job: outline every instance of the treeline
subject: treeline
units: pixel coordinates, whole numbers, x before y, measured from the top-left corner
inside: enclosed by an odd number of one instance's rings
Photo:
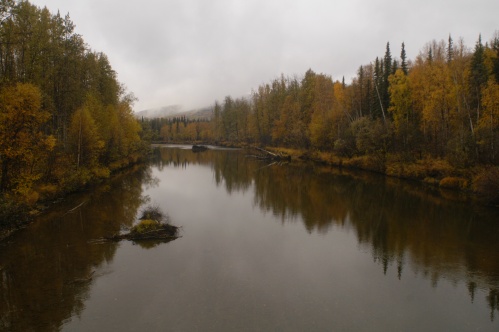
[[[384,56],[376,59],[371,63],[359,67],[357,74],[350,84],[334,80],[329,76],[308,70],[302,79],[282,77],[259,87],[250,98],[233,99],[227,96],[222,104],[216,103],[214,107],[213,131],[215,139],[229,141],[250,142],[287,147],[333,151],[342,156],[352,157],[357,155],[395,153],[407,160],[414,160],[426,155],[435,158],[447,158],[457,166],[466,166],[478,163],[487,164],[497,164],[499,160],[498,148],[499,144],[499,34],[489,43],[483,44],[480,37],[473,50],[468,50],[461,40],[455,46],[451,37],[448,42],[430,42],[413,62],[407,59],[403,43],[399,58],[394,60],[388,43]]]
[[[165,142],[181,143],[188,142],[207,142],[213,140],[212,126],[209,119],[190,119],[185,116],[180,116],[178,117],[160,118],[146,119],[142,118],[141,123],[144,133],[145,138],[149,141],[156,142],[160,141]]]
[[[393,56],[388,42],[384,55],[361,67],[350,83],[308,70],[302,78],[282,76],[255,89],[249,98],[226,97],[222,103],[215,102],[211,130],[207,137],[216,142],[257,144],[305,150],[327,158],[331,161],[399,176],[439,182],[445,177],[444,186],[472,189],[473,185],[481,186],[484,191],[499,196],[499,171],[497,167],[499,160],[499,32],[492,39],[484,44],[480,36],[473,49],[466,47],[462,39],[455,43],[451,37],[446,41],[428,43],[414,60],[407,59],[405,45],[401,45],[399,56]]]
[[[134,118],[131,107],[135,99],[120,83],[105,54],[92,51],[80,35],[74,32],[75,27],[69,16],[62,17],[59,13],[54,15],[46,8],[41,9],[26,1],[0,0],[0,162],[1,166],[0,191],[0,205],[4,214],[14,202],[33,204],[39,199],[78,189],[94,179],[109,176],[110,172],[137,161],[144,147],[140,135],[141,128],[139,122]]]

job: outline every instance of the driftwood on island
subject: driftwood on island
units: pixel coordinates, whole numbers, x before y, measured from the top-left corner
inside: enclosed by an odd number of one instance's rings
[[[107,240],[112,241],[130,240],[132,241],[151,240],[161,240],[166,241],[173,240],[178,238],[178,227],[172,225],[166,224],[159,224],[156,229],[154,229],[142,232],[135,232],[131,231],[130,233],[122,234],[117,234],[113,236],[104,238]]]
[[[252,147],[250,148],[260,152],[260,154],[256,155],[247,155],[247,157],[250,157],[262,160],[271,161],[278,161],[276,162],[285,161],[291,161],[291,156],[283,154],[284,153],[274,153],[270,151],[257,147]]]

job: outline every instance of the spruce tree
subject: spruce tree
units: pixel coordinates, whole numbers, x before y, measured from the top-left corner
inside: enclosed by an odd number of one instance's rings
[[[399,64],[397,60],[395,59],[394,61],[393,59],[392,70],[391,74],[394,75],[399,68]]]
[[[359,103],[359,110],[358,117],[362,117],[364,114],[364,108],[366,107],[366,103],[364,103],[364,96],[365,94],[364,89],[365,79],[364,74],[364,70],[363,66],[360,66],[360,67],[357,74],[358,75],[359,99],[358,97]]]
[[[492,59],[493,63],[493,74],[497,84],[498,82],[499,84],[499,31],[494,37],[491,42],[491,49],[495,52],[496,56],[496,58]]]
[[[392,63],[393,65],[389,42],[387,42],[386,49],[383,61],[384,65],[383,70],[383,77],[381,94],[383,107],[382,111],[387,110],[389,106],[390,102],[389,97],[389,77],[392,73]]]
[[[472,56],[470,67],[469,85],[470,93],[472,97],[472,105],[479,109],[481,104],[481,90],[486,84],[488,80],[488,75],[487,68],[485,62],[485,49],[482,43],[480,34],[478,41],[475,46],[474,52]]]
[[[371,96],[371,118],[374,119],[379,118],[383,115],[382,108],[382,82],[383,80],[382,61],[377,57],[375,61],[373,77],[373,92]]]
[[[407,55],[406,54],[405,47],[405,43],[403,41],[401,49],[401,68],[405,75],[408,75]]]
[[[449,34],[448,42],[447,53],[447,63],[450,63],[453,59],[453,41],[451,35]]]

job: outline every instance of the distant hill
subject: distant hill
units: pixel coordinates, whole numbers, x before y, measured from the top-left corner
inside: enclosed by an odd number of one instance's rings
[[[136,113],[136,117],[139,118],[159,118],[172,116],[172,115],[181,113],[183,108],[179,105],[168,105],[170,106],[165,106],[160,108],[145,110]]]
[[[197,120],[202,119],[211,120],[211,119],[213,115],[213,107],[206,107],[198,109],[180,113],[173,116],[185,116],[187,119],[192,120]]]
[[[166,118],[185,117],[190,120],[206,119],[209,120],[212,118],[213,112],[213,107],[207,107],[186,111],[182,111],[182,107],[179,105],[171,105],[155,109],[141,111],[136,113],[136,118]]]

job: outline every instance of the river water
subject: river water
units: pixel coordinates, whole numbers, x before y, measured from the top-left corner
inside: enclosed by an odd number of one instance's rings
[[[246,157],[244,151],[216,149],[194,154],[188,146],[156,147],[151,165],[130,171],[87,193],[75,195],[49,209],[32,225],[0,244],[0,331],[499,331],[499,211],[477,206],[455,193],[432,190],[416,184],[368,174],[295,163],[271,165]],[[136,222],[141,210],[148,205],[159,206],[180,229],[182,237],[168,243],[94,242],[100,238],[125,231]]]

